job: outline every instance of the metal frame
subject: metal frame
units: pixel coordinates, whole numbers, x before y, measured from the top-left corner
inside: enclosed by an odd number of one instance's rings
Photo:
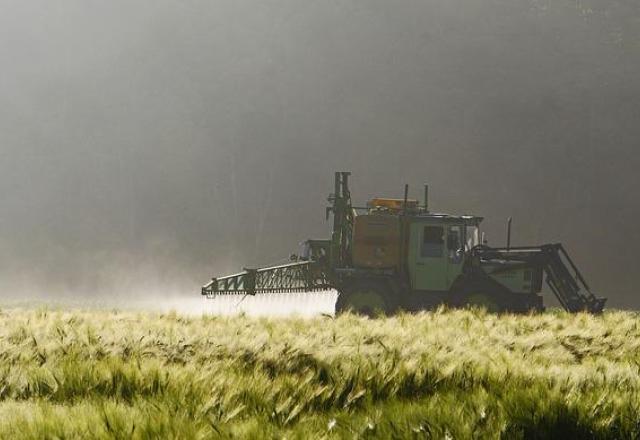
[[[327,277],[326,271],[318,263],[311,261],[301,261],[278,266],[259,269],[247,269],[243,272],[233,275],[212,279],[209,283],[202,287],[202,295],[208,296],[241,294],[252,295],[259,293],[286,292],[298,292],[317,291],[330,289],[332,286]]]
[[[606,299],[598,297],[592,293],[588,284],[562,245],[557,243],[533,247],[490,248],[482,246],[472,249],[472,254],[486,260],[497,260],[517,262],[516,266],[505,266],[504,271],[516,268],[533,267],[540,267],[546,275],[546,283],[566,311],[572,312],[587,311],[594,313],[599,313],[603,311]],[[498,273],[501,269],[491,272]]]

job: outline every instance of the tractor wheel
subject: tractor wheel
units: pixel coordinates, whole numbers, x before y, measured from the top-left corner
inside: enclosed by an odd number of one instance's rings
[[[394,310],[394,306],[391,293],[384,282],[377,283],[373,282],[357,282],[348,285],[341,289],[336,302],[335,309],[336,315],[350,311],[356,314],[372,317],[382,314],[391,314]]]
[[[496,298],[491,295],[483,293],[478,292],[467,295],[464,301],[464,305],[468,307],[473,307],[484,308],[487,312],[494,313],[499,313],[504,311],[504,307],[500,305]]]
[[[460,288],[457,292],[452,295],[451,304],[455,307],[462,308],[475,307],[484,308],[491,313],[501,313],[510,310],[510,295],[502,291],[499,286],[493,286],[487,283],[473,283]]]

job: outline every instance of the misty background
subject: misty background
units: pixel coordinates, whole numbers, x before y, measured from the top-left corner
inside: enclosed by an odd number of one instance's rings
[[[353,171],[352,193],[358,204],[373,196],[401,196],[404,182],[412,184],[412,197],[420,197],[423,182],[430,183],[432,210],[483,215],[490,245],[504,245],[506,217],[514,216],[514,245],[563,241],[595,291],[610,298],[610,307],[640,307],[638,259],[640,199],[640,4],[633,0],[234,0],[190,1],[0,0],[0,293],[4,299],[193,296],[210,277],[285,259],[303,239],[329,237],[330,224],[323,217],[335,170]]]

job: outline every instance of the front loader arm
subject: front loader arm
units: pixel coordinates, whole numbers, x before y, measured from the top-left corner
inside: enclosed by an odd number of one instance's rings
[[[479,257],[482,261],[498,261],[515,263],[493,271],[491,273],[498,273],[502,270],[512,270],[516,268],[539,268],[545,273],[547,284],[565,310],[572,312],[587,311],[593,313],[602,313],[607,298],[600,298],[593,294],[584,278],[562,245],[557,243],[533,247],[492,248],[484,246],[480,246],[472,250],[472,255]]]

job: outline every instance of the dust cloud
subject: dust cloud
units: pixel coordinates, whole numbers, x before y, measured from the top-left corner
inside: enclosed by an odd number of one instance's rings
[[[418,198],[423,181],[431,183],[433,210],[484,215],[490,244],[503,245],[505,218],[514,216],[514,245],[563,241],[598,294],[608,296],[612,307],[640,307],[640,276],[634,265],[640,243],[638,177],[640,166],[640,6],[635,0],[450,0],[354,1],[118,0],[0,1],[0,186],[0,292],[4,300],[63,300],[159,303],[162,299],[200,302],[199,287],[211,277],[285,259],[303,239],[328,237],[329,229],[323,213],[334,170],[353,171],[353,195],[359,204],[372,196],[400,196],[405,182]]]

